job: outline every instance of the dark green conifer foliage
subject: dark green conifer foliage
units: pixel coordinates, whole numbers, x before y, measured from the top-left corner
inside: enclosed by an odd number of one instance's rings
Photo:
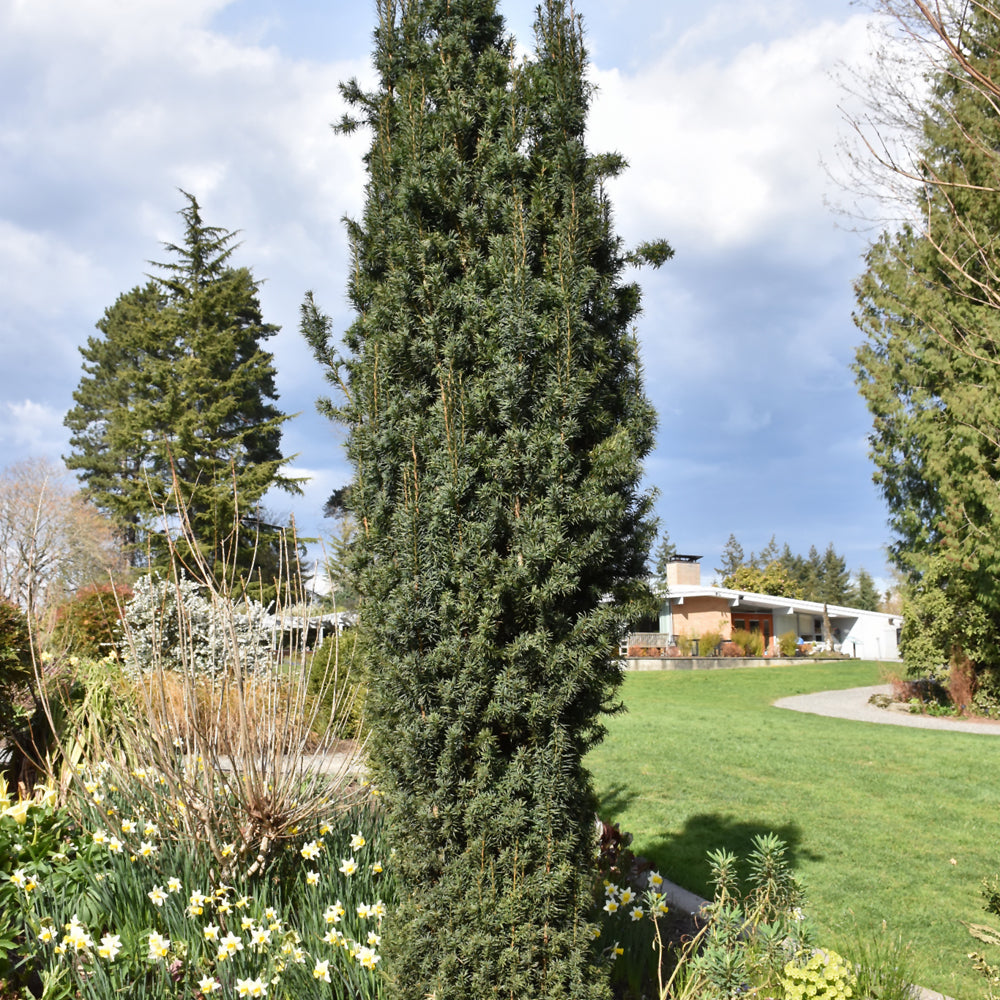
[[[653,532],[639,464],[651,446],[654,414],[643,393],[632,323],[639,310],[639,289],[620,277],[630,258],[613,233],[601,181],[624,167],[619,156],[589,156],[583,140],[589,94],[580,26],[560,0],[548,0],[539,12],[536,58],[518,66],[493,0],[379,0],[374,59],[381,81],[372,94],[348,83],[344,92],[372,136],[365,216],[349,226],[355,266],[349,290],[358,317],[346,335],[347,357],[339,364],[328,343],[328,327],[307,302],[302,327],[346,398],[338,414],[349,426],[348,451],[356,472],[349,499],[361,533],[355,551],[371,662],[372,763],[391,810],[402,902],[382,945],[392,995],[414,999],[606,997],[607,983],[587,928],[586,911],[592,905],[595,798],[582,757],[603,736],[600,715],[611,709],[620,674],[613,655],[620,626],[637,594]],[[665,243],[639,252],[653,263],[670,255]]]
[[[121,535],[128,557],[137,566],[146,560],[146,534],[150,525],[150,496],[145,477],[151,469],[156,443],[168,430],[154,418],[161,388],[153,371],[170,355],[159,333],[160,314],[165,305],[165,297],[153,281],[122,294],[97,324],[101,337],[90,336],[81,350],[84,374],[74,394],[76,405],[65,417],[73,453],[64,459],[68,468],[78,471],[88,497],[113,520]]]
[[[237,578],[251,574],[256,551],[267,552],[273,529],[260,518],[258,502],[273,484],[295,491],[298,485],[282,473],[281,425],[287,417],[278,409],[272,356],[260,346],[279,329],[262,321],[256,282],[249,270],[230,265],[235,233],[204,224],[196,199],[187,194],[188,204],[180,213],[186,226],[181,244],[165,246],[174,259],[157,266],[165,276],[122,295],[97,326],[104,337],[91,337],[82,349],[85,373],[74,395],[77,405],[66,415],[73,451],[66,464],[79,471],[91,500],[117,521],[138,563],[150,549],[154,559],[163,557],[164,509],[169,516],[184,510],[193,538],[210,565]]]
[[[860,389],[873,416],[872,455],[896,539],[890,552],[913,588],[908,625],[930,617],[954,623],[950,640],[938,642],[936,658],[943,664],[956,650],[976,648],[977,665],[1000,667],[996,643],[988,653],[977,630],[962,624],[966,617],[921,613],[921,602],[937,600],[934,591],[944,589],[957,606],[969,594],[996,632],[1000,627],[1000,391],[1000,244],[1000,116],[996,96],[1000,73],[1000,15],[993,4],[944,5],[941,9],[966,64],[948,55],[937,66],[930,98],[923,112],[923,141],[912,152],[926,182],[913,190],[919,222],[883,236],[870,248],[866,271],[856,284],[858,307],[855,320],[867,339],[858,351],[855,369]],[[910,626],[904,633],[904,659],[914,632]]]
[[[865,569],[861,568],[857,572],[849,602],[851,606],[865,610],[878,611],[881,603],[880,595],[872,577]]]

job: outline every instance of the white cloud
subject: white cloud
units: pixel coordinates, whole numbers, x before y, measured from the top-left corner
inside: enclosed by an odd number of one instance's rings
[[[67,433],[62,424],[64,414],[51,406],[25,399],[19,402],[5,402],[0,405],[0,438],[26,456],[50,458],[61,464],[60,454],[67,449]]]
[[[681,44],[666,53],[657,64],[629,74],[617,69],[594,72],[599,89],[591,117],[590,142],[595,149],[619,149],[630,159],[631,169],[613,185],[612,194],[624,230],[638,237],[660,228],[676,245],[707,249],[736,247],[768,239],[796,247],[816,231],[833,229],[822,199],[827,181],[819,157],[832,151],[841,128],[840,89],[829,73],[839,61],[864,62],[868,47],[868,18],[858,15],[838,24],[830,22],[763,44],[747,45],[727,61],[703,61],[693,66],[686,62]]]

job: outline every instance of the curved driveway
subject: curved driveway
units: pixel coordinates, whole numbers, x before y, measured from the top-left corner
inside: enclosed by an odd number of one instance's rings
[[[774,702],[774,706],[795,711],[856,721],[973,733],[1000,735],[1000,721],[973,721],[950,718],[910,714],[906,712],[879,708],[868,703],[868,699],[875,693],[891,694],[890,685],[871,686],[784,697]]]

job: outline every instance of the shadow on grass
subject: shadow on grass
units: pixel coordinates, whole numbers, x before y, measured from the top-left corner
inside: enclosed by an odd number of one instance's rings
[[[802,830],[794,822],[776,826],[714,814],[699,814],[689,818],[679,833],[646,841],[641,845],[641,852],[663,876],[679,885],[706,898],[713,894],[707,853],[724,849],[737,856],[741,863],[738,868],[741,878],[746,875],[745,859],[751,850],[754,837],[775,834],[786,846],[786,856],[793,872],[799,867],[802,860],[819,861],[821,856],[802,846]],[[621,802],[630,797],[620,789],[616,789],[601,802],[603,815],[620,815]]]
[[[639,793],[625,785],[619,785],[611,788],[599,796],[599,814],[601,819],[614,823],[628,807],[639,797]]]

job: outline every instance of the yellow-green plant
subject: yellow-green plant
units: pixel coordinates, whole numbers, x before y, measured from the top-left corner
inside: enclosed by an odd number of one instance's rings
[[[856,977],[844,958],[835,952],[823,949],[816,949],[808,955],[801,955],[786,964],[781,980],[785,993],[786,1000],[847,1000],[854,996]]]

